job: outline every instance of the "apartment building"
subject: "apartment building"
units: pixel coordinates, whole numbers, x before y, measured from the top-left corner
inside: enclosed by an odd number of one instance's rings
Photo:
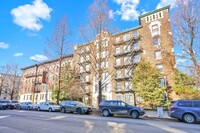
[[[175,69],[174,47],[172,41],[170,27],[170,21],[169,14],[170,6],[168,6],[139,16],[139,25],[128,30],[113,34],[107,32],[103,32],[96,36],[90,43],[75,45],[73,55],[67,55],[63,64],[67,62],[72,62],[73,67],[79,72],[79,77],[82,83],[81,87],[83,87],[85,91],[85,95],[83,98],[84,103],[91,105],[95,107],[98,106],[99,84],[99,81],[101,81],[102,98],[108,100],[115,99],[122,100],[132,105],[134,105],[138,100],[134,93],[134,89],[131,82],[133,72],[136,64],[142,60],[149,61],[153,66],[157,67],[164,76],[160,78],[160,86],[164,86],[169,87],[173,85],[173,80]],[[22,90],[20,98],[20,101],[33,101],[33,94],[34,96],[34,100],[37,103],[45,101],[45,95],[48,94],[48,100],[51,100],[52,94],[52,89],[54,86],[56,79],[53,73],[57,73],[56,64],[59,60],[54,60],[23,68],[22,69],[23,73],[22,80]],[[49,81],[48,89],[41,85],[42,72],[48,72],[47,76]]]
[[[139,25],[131,29],[121,32],[115,34],[111,34],[107,32],[104,32],[94,38],[92,42],[85,44],[76,45],[74,51],[74,63],[79,70],[81,77],[85,84],[85,89],[88,93],[84,98],[84,102],[94,106],[98,106],[98,88],[99,74],[101,75],[102,85],[102,95],[103,99],[115,99],[122,100],[128,103],[133,105],[137,102],[138,98],[135,96],[131,81],[132,72],[133,72],[135,64],[142,60],[149,61],[153,66],[157,67],[164,76],[160,78],[160,86],[164,86],[169,87],[173,85],[174,70],[175,64],[174,51],[174,47],[172,41],[170,27],[170,21],[169,14],[170,6],[168,6],[145,14],[139,17]]]
[[[58,73],[59,67],[58,69],[59,59],[54,59],[56,60],[52,60],[40,63],[26,67],[22,68],[21,90],[19,96],[20,94],[20,102],[28,101],[31,102],[36,103],[45,102],[46,100],[51,101],[52,99],[52,92],[53,88],[55,88],[58,78]],[[72,66],[73,57],[73,53],[72,55],[68,55],[63,57],[62,64],[63,67],[66,64],[71,64]],[[42,83],[42,78],[44,75],[45,73],[46,79],[46,83]]]

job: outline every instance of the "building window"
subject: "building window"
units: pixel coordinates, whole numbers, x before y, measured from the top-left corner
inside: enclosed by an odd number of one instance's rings
[[[146,20],[146,22],[149,22],[149,17],[147,15]]]
[[[124,53],[130,52],[130,45],[126,46],[124,46]]]
[[[120,47],[119,47],[117,48],[116,49],[116,54],[120,54]]]
[[[116,88],[117,90],[121,90],[122,88],[122,82],[117,82],[116,84]]]
[[[158,37],[154,37],[153,40],[153,45],[156,46],[160,45],[160,38]]]
[[[122,100],[123,102],[123,95],[121,94],[116,94],[116,100]]]
[[[160,72],[161,72],[165,71],[163,69],[163,65],[161,64],[157,64],[156,66]]]
[[[98,52],[96,55],[97,60],[98,59],[99,59],[100,54]]]
[[[90,60],[90,56],[88,55],[86,55],[86,61],[89,61]]]
[[[86,50],[87,52],[90,51],[89,46],[86,46]]]
[[[103,42],[103,47],[107,47],[108,45],[108,39],[107,39],[103,40],[102,44]]]
[[[138,31],[136,30],[134,31],[133,32],[133,36],[134,38],[138,37]]]
[[[164,78],[160,78],[159,80],[160,82],[159,83],[159,87],[164,87],[165,85],[165,79]]]
[[[121,70],[117,70],[116,73],[116,78],[120,78],[121,76]]]
[[[153,24],[151,30],[152,28],[152,34],[154,35],[158,35],[159,33],[159,28],[158,24],[154,24],[154,26]]]
[[[126,69],[124,70],[125,76],[126,77],[131,77],[132,71],[131,69]]]
[[[84,59],[81,55],[80,60],[81,64],[84,60]]]
[[[96,49],[99,49],[99,45],[98,41],[94,42],[96,43]]]
[[[140,49],[139,44],[140,43],[136,42],[133,44],[134,50],[136,50]]]
[[[101,62],[101,67],[102,69],[105,68],[105,62]]]
[[[108,61],[105,62],[105,67],[108,68]]]
[[[132,83],[130,81],[126,81],[125,84],[125,89],[127,90],[131,90],[132,88]]]
[[[125,102],[131,104],[133,103],[133,94],[125,94]]]
[[[115,42],[118,43],[120,42],[120,37],[116,37],[118,38],[115,38]]]
[[[87,75],[86,74],[85,79],[86,82],[89,81],[89,75]]]
[[[89,65],[86,65],[86,71],[89,71]]]
[[[140,55],[135,55],[133,61],[134,59],[134,63],[138,63],[140,60]]]
[[[123,41],[128,41],[130,38],[130,34],[127,34],[123,35]]]
[[[157,50],[153,53],[155,54],[155,58],[156,60],[161,59],[162,59],[161,55],[161,51],[159,50]]]
[[[116,59],[116,65],[119,66],[120,64],[120,58]]]

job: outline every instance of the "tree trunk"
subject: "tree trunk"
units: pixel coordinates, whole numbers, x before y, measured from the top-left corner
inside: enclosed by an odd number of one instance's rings
[[[99,93],[98,102],[99,104],[102,100],[102,93],[101,84],[101,80],[99,80]]]
[[[60,92],[60,86],[61,72],[61,68],[62,56],[59,63],[59,69],[58,82],[58,88],[57,95],[57,99],[56,103],[59,104]]]

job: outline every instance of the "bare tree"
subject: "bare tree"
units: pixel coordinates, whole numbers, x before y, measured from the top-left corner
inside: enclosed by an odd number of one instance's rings
[[[109,16],[109,8],[106,0],[95,0],[91,5],[88,10],[88,24],[85,26],[80,27],[80,31],[81,35],[88,45],[88,48],[90,52],[89,56],[89,60],[87,59],[87,55],[86,55],[80,51],[80,56],[86,60],[90,65],[92,69],[92,70],[96,76],[96,78],[98,81],[98,94],[99,92],[98,100],[99,104],[102,100],[102,88],[103,84],[102,81],[103,77],[103,73],[106,72],[106,69],[102,64],[106,63],[110,57],[112,52],[112,43],[108,43],[108,41],[113,41],[108,39],[112,36],[109,34],[111,31],[111,27],[112,29],[111,22]],[[86,70],[84,65],[83,64],[79,64],[81,68],[82,67]],[[106,79],[110,76],[106,75]],[[91,39],[95,38],[95,40]]]
[[[177,0],[176,2],[177,6],[175,9],[173,16],[172,29],[173,27],[173,39],[175,43],[176,44],[182,48],[182,52],[179,58],[181,58],[185,60],[187,60],[188,64],[185,64],[187,68],[191,69],[194,73],[193,73],[197,80],[199,80],[200,78],[200,65],[199,67],[200,59],[200,43],[199,45],[200,37],[200,1],[198,0]]]
[[[58,69],[58,73],[57,86],[58,86],[56,99],[57,103],[58,105],[59,103],[60,92],[61,76],[61,68],[62,70],[63,57],[67,54],[67,50],[70,49],[70,46],[69,42],[71,34],[71,31],[68,26],[67,22],[67,18],[65,17],[63,17],[57,25],[53,34],[52,38],[49,40],[48,41],[47,49],[45,51],[49,57],[55,59],[59,58]]]
[[[2,66],[0,70],[0,96],[1,96],[3,89],[5,85],[6,80],[8,71],[7,66]]]
[[[9,64],[7,67],[8,71],[9,72],[5,74],[6,76],[6,81],[5,79],[3,90],[2,90],[4,94],[8,95],[12,101],[15,98],[17,98],[20,88],[20,82],[21,78],[18,74],[19,67],[17,66],[19,65],[13,64]]]

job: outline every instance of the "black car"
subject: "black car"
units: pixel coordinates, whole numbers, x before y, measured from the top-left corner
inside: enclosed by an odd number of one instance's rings
[[[145,114],[145,112],[142,108],[134,106],[129,105],[126,103],[120,100],[104,100],[106,101],[102,101],[99,105],[99,110],[102,114],[102,115],[106,117],[111,116],[115,114],[122,115],[129,115],[133,118],[136,119]]]
[[[62,113],[69,112],[77,112],[79,114],[90,114],[88,113],[92,112],[92,108],[87,106],[80,102],[76,101],[66,100],[67,101],[63,101],[60,107],[60,109]]]
[[[4,109],[2,110],[9,109],[14,109],[14,105],[8,100],[0,100],[0,109]]]

